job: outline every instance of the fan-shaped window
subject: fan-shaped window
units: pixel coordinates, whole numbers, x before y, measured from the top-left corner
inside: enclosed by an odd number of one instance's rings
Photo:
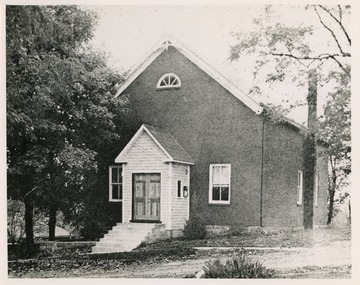
[[[179,77],[176,75],[172,73],[166,73],[168,74],[164,74],[159,80],[156,87],[159,89],[178,88],[181,86],[181,82]]]

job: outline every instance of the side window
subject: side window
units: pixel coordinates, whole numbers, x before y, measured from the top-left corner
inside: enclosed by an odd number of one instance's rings
[[[166,73],[168,74],[164,74],[158,81],[156,88],[159,89],[166,89],[177,88],[181,87],[181,83],[180,78],[176,75],[172,73]]]
[[[178,180],[177,187],[177,197],[180,198],[182,197],[181,192],[182,192],[181,189],[181,182],[182,181]]]
[[[297,179],[297,205],[301,206],[302,205],[303,197],[303,171],[299,170],[298,170]]]
[[[318,206],[319,192],[319,175],[317,174],[315,175],[314,184],[315,184],[314,187],[314,206]]]
[[[231,164],[211,164],[209,171],[209,203],[214,204],[230,204],[230,186],[231,168]]]
[[[109,169],[109,201],[122,201],[122,189],[122,167],[120,166],[110,166]]]

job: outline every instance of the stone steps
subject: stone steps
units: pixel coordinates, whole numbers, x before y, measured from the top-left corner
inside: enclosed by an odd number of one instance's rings
[[[126,224],[118,223],[102,238],[92,248],[92,252],[95,253],[123,252],[130,251],[138,246],[143,242],[149,243],[159,239],[166,238],[165,225],[161,224],[141,223],[128,223]]]

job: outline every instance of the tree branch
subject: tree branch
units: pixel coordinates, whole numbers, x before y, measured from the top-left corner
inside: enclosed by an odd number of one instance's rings
[[[320,22],[323,26],[325,28],[332,34],[332,36],[336,43],[341,53],[344,54],[344,51],[343,51],[341,46],[335,34],[323,21],[315,5],[314,8],[314,9],[318,17]]]
[[[307,56],[296,56],[290,53],[278,53],[270,52],[272,53],[267,53],[274,56],[284,56],[293,58],[297,60],[318,60],[322,61],[322,60],[331,58],[336,57],[350,57],[350,54],[346,53],[342,54],[334,54],[324,53],[319,55],[315,57]]]
[[[340,21],[332,14],[330,10],[326,9],[324,6],[320,5],[317,5],[325,11],[338,23],[345,35],[350,45],[351,45],[351,39],[346,30],[341,21],[342,21],[342,12],[341,7],[342,6],[338,5],[340,16]]]
[[[342,22],[342,10],[340,5],[338,5],[339,13],[340,22]],[[321,8],[321,5],[320,6]]]
[[[286,57],[292,58],[300,62],[300,60],[312,60],[313,63],[315,60],[322,61],[326,59],[331,59],[335,61],[344,72],[346,74],[350,76],[349,72],[341,63],[336,57],[343,56],[348,57],[351,55],[346,53],[342,55],[338,54],[320,54],[319,56],[315,57],[306,56],[300,57],[294,56],[293,54],[289,53],[290,54],[284,53],[268,53],[273,56]]]

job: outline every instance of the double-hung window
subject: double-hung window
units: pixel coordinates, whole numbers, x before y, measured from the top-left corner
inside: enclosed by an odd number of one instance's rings
[[[298,170],[297,179],[297,205],[301,206],[302,205],[303,197],[303,171],[299,170]]]
[[[122,167],[120,166],[110,166],[109,169],[109,201],[122,201],[123,190],[122,183]]]
[[[209,203],[214,204],[230,204],[230,186],[231,168],[231,164],[211,164],[209,172],[210,176],[209,177]]]

